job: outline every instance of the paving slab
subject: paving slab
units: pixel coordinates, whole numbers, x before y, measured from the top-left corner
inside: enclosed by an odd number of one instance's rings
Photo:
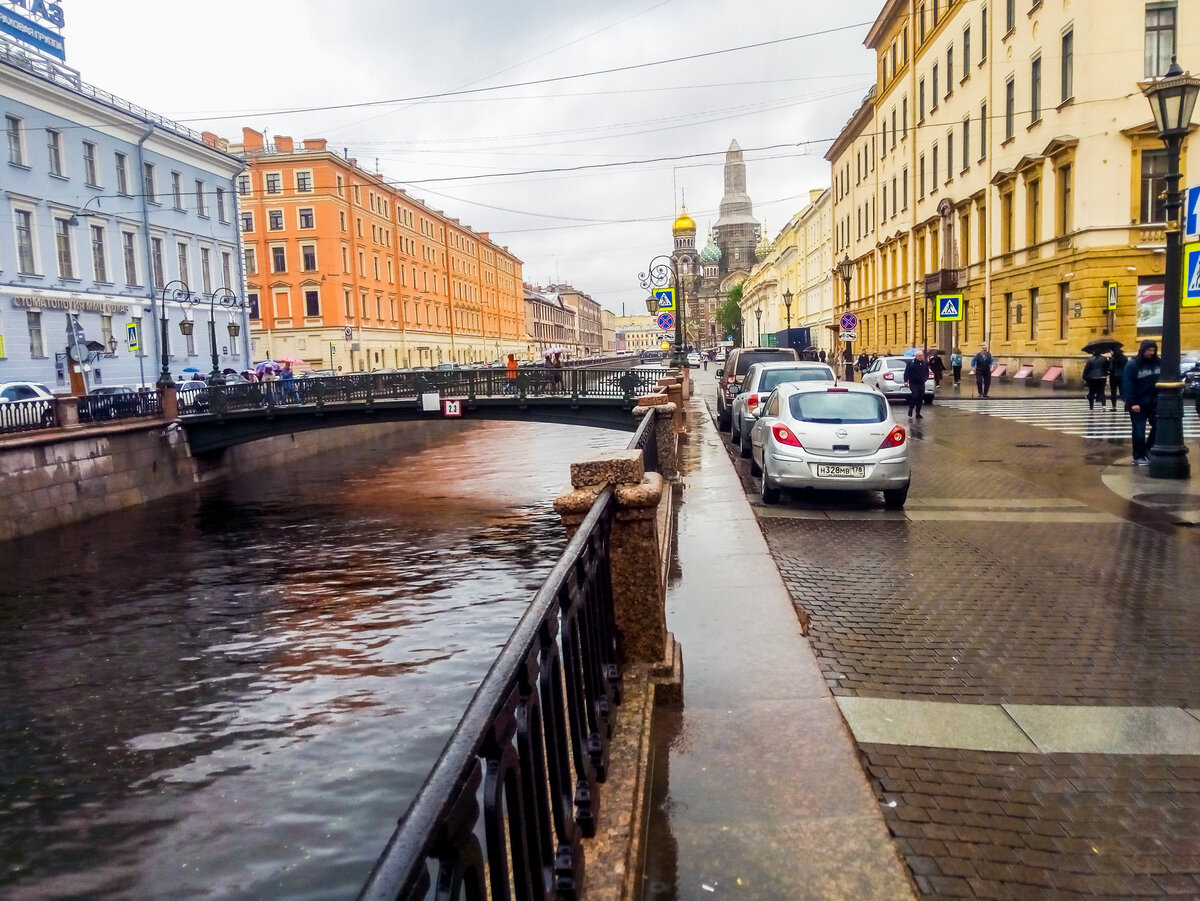
[[[988,751],[1035,752],[1039,748],[1000,706],[860,697],[843,697],[838,699],[838,704],[857,740],[865,743],[911,745]]]
[[[1003,708],[1043,752],[1095,753],[1104,754],[1200,754],[1200,723],[1183,709],[1134,707],[1075,707],[1007,704]]]

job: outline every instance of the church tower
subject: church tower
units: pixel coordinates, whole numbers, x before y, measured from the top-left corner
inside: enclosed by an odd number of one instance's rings
[[[737,141],[733,140],[727,152],[724,170],[724,195],[720,203],[719,218],[713,230],[713,238],[721,253],[719,270],[722,280],[731,273],[741,271],[749,272],[755,262],[755,251],[760,231],[759,223],[754,219],[752,205],[746,186],[746,170],[743,154]]]

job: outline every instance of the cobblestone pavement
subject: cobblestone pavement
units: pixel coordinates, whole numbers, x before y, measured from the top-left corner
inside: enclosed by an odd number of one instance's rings
[[[834,695],[982,704],[1033,704],[1200,709],[1200,536],[1106,490],[1099,474],[1129,458],[1128,441],[1096,441],[937,405],[911,430],[914,479],[906,513],[886,512],[878,495],[785,495],[781,508],[758,508],[760,525],[796,605],[812,620],[809,638]],[[1125,898],[1138,896],[1200,898],[1200,755],[1035,754],[863,743],[859,749],[891,830],[922,894],[928,898]],[[757,482],[731,449],[745,489],[756,493]]]

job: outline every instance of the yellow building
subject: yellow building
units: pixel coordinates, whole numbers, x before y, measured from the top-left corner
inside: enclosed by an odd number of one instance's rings
[[[853,260],[852,307],[861,317],[859,348],[882,353],[928,344],[974,352],[983,341],[1012,370],[1026,363],[1036,376],[1060,365],[1076,380],[1082,365],[1082,345],[1105,334],[1131,345],[1160,334],[1165,234],[1163,199],[1166,154],[1137,83],[1164,73],[1174,54],[1185,67],[1200,66],[1200,3],[1106,3],[1103,16],[1086,15],[1087,6],[1037,0],[887,0],[865,41],[876,53],[877,83],[826,155],[832,166],[834,256]],[[965,301],[962,321],[939,323],[933,319],[936,295],[960,293]],[[1200,314],[1192,307],[1182,314],[1182,347],[1200,347]],[[1183,150],[1184,184],[1200,157],[1197,141],[1188,139]],[[1116,285],[1116,309],[1108,311],[1109,285]]]

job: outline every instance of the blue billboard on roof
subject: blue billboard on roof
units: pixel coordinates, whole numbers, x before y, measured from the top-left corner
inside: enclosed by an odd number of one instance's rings
[[[16,42],[61,62],[65,60],[65,44],[63,36],[64,17],[61,4],[47,0],[0,0],[0,37]]]

